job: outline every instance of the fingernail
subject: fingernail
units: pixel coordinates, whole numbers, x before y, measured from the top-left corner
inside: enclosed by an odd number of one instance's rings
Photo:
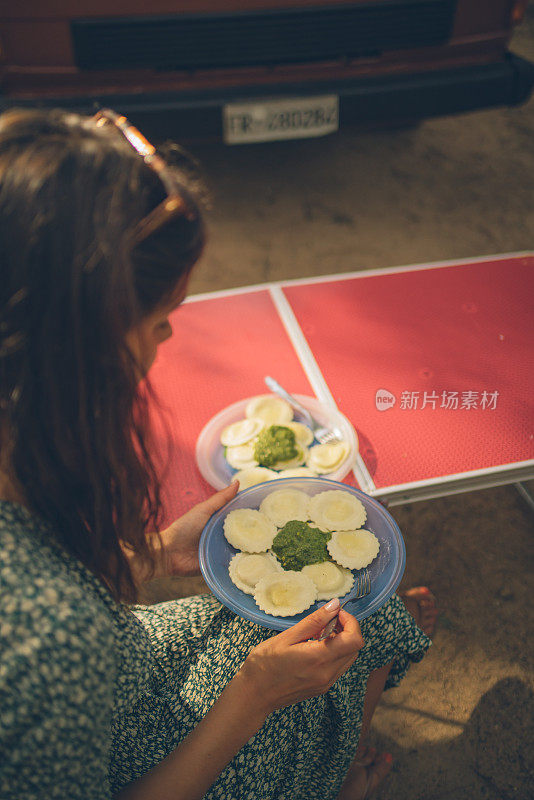
[[[389,753],[385,753],[384,756],[384,760],[388,763],[392,763],[393,761],[393,756]]]
[[[235,480],[231,482],[226,488],[230,488],[235,486],[236,484],[239,485],[239,481],[237,480]]]
[[[324,606],[325,610],[328,611],[332,611],[339,607],[339,598],[333,598],[329,603]]]

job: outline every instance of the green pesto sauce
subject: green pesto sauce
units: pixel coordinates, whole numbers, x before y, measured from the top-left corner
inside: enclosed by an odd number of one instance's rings
[[[272,425],[259,434],[254,450],[254,456],[261,466],[267,467],[271,467],[281,461],[287,461],[298,456],[298,451],[295,444],[295,432],[284,426],[276,425]]]
[[[306,565],[332,560],[328,552],[326,545],[331,537],[331,532],[323,532],[305,522],[297,521],[289,521],[278,533],[273,542],[272,549],[285,570],[294,570],[299,571]]]

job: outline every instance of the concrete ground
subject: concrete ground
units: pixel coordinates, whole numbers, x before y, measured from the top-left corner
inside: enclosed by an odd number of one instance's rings
[[[534,99],[522,107],[486,111],[427,121],[412,129],[368,132],[348,130],[324,139],[233,148],[218,145],[190,148],[203,164],[213,195],[213,209],[209,214],[211,237],[209,248],[193,279],[192,293],[273,280],[533,249],[534,211]],[[534,740],[534,673],[531,559],[534,516],[511,485],[391,508],[407,542],[407,567],[401,588],[424,583],[435,592],[442,612],[431,653],[411,670],[401,687],[386,693],[374,717],[373,736],[376,746],[389,749],[395,757],[394,771],[375,796],[382,800],[523,800],[534,797],[534,769],[531,751]],[[201,579],[156,581],[148,588],[147,599],[156,601],[206,590]],[[532,7],[526,22],[516,32],[511,48],[534,61],[534,12]]]

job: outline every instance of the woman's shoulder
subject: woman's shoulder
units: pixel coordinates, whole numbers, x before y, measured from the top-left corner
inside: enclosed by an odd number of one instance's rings
[[[2,698],[2,717],[0,726],[0,795],[12,797],[110,797],[107,773],[111,744],[110,735],[118,668],[115,651],[112,615],[89,580],[52,541],[53,531],[26,509],[0,501],[0,692]]]
[[[0,500],[0,575],[1,621],[4,631],[15,623],[19,632],[24,630],[26,635],[58,628],[67,631],[82,633],[88,624],[94,633],[98,630],[100,639],[112,636],[113,617],[110,611],[112,597],[106,602],[106,591],[84,567],[60,547],[54,539],[53,529],[36,515],[19,505]]]

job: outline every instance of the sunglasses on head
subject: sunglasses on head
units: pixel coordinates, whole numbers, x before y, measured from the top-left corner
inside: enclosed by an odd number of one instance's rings
[[[156,148],[123,116],[110,109],[101,109],[92,118],[97,127],[112,125],[118,129],[133,148],[143,159],[146,165],[150,167],[157,174],[167,193],[167,197],[154,209],[138,223],[134,236],[134,244],[138,244],[172,219],[182,216],[192,222],[196,217],[196,213],[189,208],[184,198],[179,184],[170,168],[161,156],[156,152]]]

